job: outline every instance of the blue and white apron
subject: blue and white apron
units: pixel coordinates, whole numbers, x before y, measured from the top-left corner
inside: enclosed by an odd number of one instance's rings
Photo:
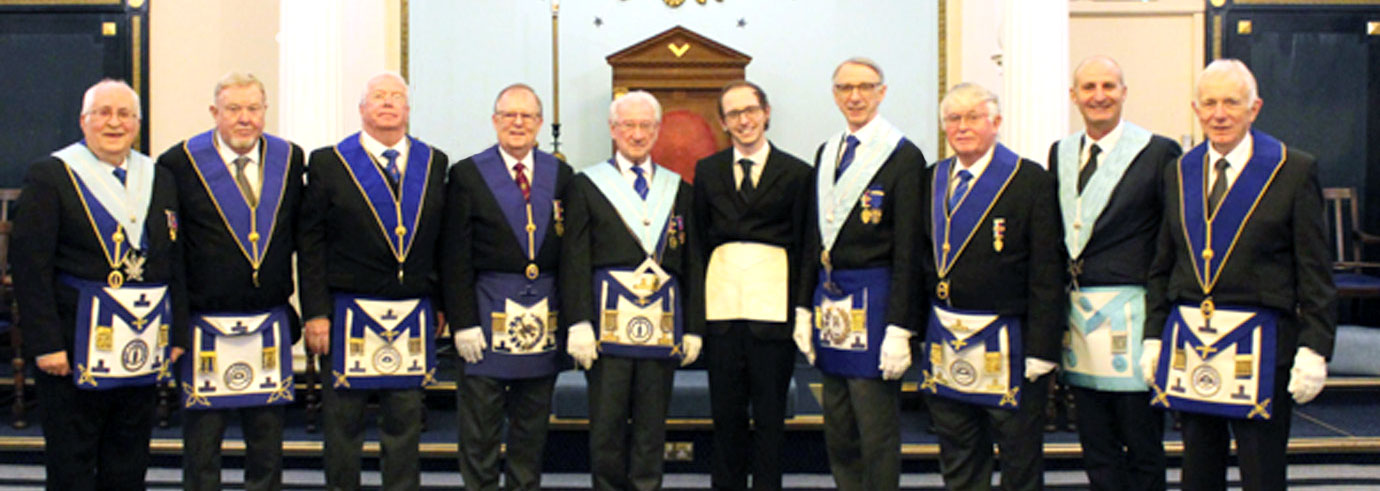
[[[1001,316],[986,312],[958,310],[935,303],[929,316],[923,352],[927,354],[921,365],[923,378],[920,389],[951,400],[1003,409],[1018,409],[1021,401],[1020,388],[1024,373],[1024,361],[1022,341],[1022,322],[1016,316]]]
[[[386,299],[337,293],[335,297],[335,307],[332,325],[331,342],[333,387],[337,389],[398,389],[421,388],[434,383],[436,365],[434,344],[435,314],[429,298]]]
[[[179,361],[181,377],[181,392],[183,407],[189,410],[220,409],[285,404],[291,403],[294,399],[290,320],[286,306],[262,311],[196,314],[193,319],[192,350]]]

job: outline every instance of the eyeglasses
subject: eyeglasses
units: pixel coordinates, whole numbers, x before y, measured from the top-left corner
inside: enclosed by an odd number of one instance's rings
[[[841,94],[849,94],[856,90],[860,91],[862,93],[870,93],[877,89],[882,84],[866,82],[865,83],[849,84],[834,84],[832,89]]]
[[[740,118],[745,116],[754,118],[760,116],[763,112],[763,108],[757,105],[753,105],[740,109],[729,111],[723,114],[726,121],[738,120]]]
[[[658,123],[654,121],[645,120],[643,121],[618,121],[617,126],[623,131],[630,132],[637,129],[644,131],[650,131],[654,129],[658,126]]]
[[[117,122],[122,121],[136,121],[140,118],[133,110],[125,108],[118,109],[108,106],[104,106],[92,110],[86,114],[93,117],[97,120],[103,122],[107,121],[112,118],[117,118]]]
[[[248,106],[241,106],[237,104],[232,104],[221,109],[221,111],[231,116],[237,116],[245,112],[252,116],[257,116],[263,114],[266,109],[266,105],[258,104],[252,104]]]
[[[1214,111],[1219,107],[1229,111],[1233,111],[1241,108],[1245,106],[1245,102],[1239,99],[1231,98],[1223,99],[1210,99],[1198,101],[1196,105],[1199,109],[1206,111]]]
[[[368,100],[375,103],[381,103],[386,101],[394,103],[404,103],[407,99],[407,94],[404,92],[388,92],[380,90],[369,93]]]
[[[495,113],[503,122],[511,122],[523,119],[533,121],[541,119],[541,115],[538,113],[533,113],[514,111],[500,111]]]
[[[943,121],[946,126],[956,126],[962,123],[972,126],[977,124],[982,121],[988,120],[989,116],[987,113],[981,113],[973,112],[965,115],[953,114],[948,114],[943,117]]]

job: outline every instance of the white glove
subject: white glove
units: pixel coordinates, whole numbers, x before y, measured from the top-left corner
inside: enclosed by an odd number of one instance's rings
[[[684,334],[682,341],[684,355],[681,364],[682,367],[687,366],[694,362],[700,354],[702,346],[702,338],[696,334]]]
[[[1139,359],[1139,364],[1142,371],[1142,376],[1147,384],[1153,385],[1156,371],[1158,365],[1161,348],[1161,340],[1151,338],[1143,339],[1142,349],[1142,353]]]
[[[1040,377],[1053,371],[1057,365],[1052,362],[1034,357],[1027,357],[1025,360],[1025,376],[1027,380],[1033,382]]]
[[[567,339],[567,352],[582,369],[588,370],[598,357],[597,346],[591,324],[587,321],[582,321],[570,327]]]
[[[809,363],[813,366],[815,359],[815,355],[812,337],[813,331],[813,326],[812,313],[809,309],[801,307],[795,307],[795,322],[793,338],[799,351],[806,356]]]
[[[473,326],[454,333],[454,344],[459,355],[468,363],[474,364],[483,360],[483,352],[487,345],[482,331],[480,326]]]
[[[1298,350],[1290,373],[1291,377],[1287,389],[1298,404],[1306,404],[1315,398],[1323,389],[1327,376],[1327,366],[1325,358],[1314,351],[1310,348],[1301,346]]]
[[[912,363],[909,340],[913,333],[906,329],[895,325],[888,325],[885,336],[881,345],[879,368],[882,372],[883,380],[897,380],[901,378]]]

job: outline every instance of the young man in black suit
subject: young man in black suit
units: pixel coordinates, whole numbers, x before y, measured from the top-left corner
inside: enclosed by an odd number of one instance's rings
[[[881,68],[872,59],[854,58],[842,62],[833,73],[833,97],[848,126],[820,146],[816,154],[801,274],[797,290],[794,337],[797,347],[822,371],[825,438],[834,480],[841,490],[885,490],[899,487],[900,457],[899,414],[900,378],[911,364],[910,339],[913,333],[910,321],[916,278],[913,264],[921,202],[917,191],[926,160],[920,150],[877,112],[887,90]]]
[[[650,153],[660,130],[661,108],[655,97],[645,91],[632,91],[610,104],[609,128],[616,146],[615,158],[586,167],[571,181],[565,206],[566,231],[559,274],[563,308],[570,322],[567,351],[586,372],[589,394],[591,472],[594,490],[661,488],[666,419],[676,367],[694,362],[702,346],[703,300],[698,298],[696,284],[704,273],[693,240],[692,191],[678,174],[653,162]]]
[[[706,353],[714,427],[713,480],[715,489],[747,489],[748,469],[753,467],[753,490],[781,489],[781,457],[787,393],[796,357],[790,322],[793,312],[789,303],[796,287],[808,202],[800,197],[808,194],[812,170],[804,162],[769,143],[764,134],[770,123],[771,108],[762,89],[749,81],[728,83],[721,91],[718,107],[721,125],[728,134],[733,146],[697,162],[695,177],[695,221],[707,264],[704,283],[707,327]]]
[[[404,79],[394,73],[383,73],[370,79],[359,104],[363,132],[350,135],[336,145],[315,150],[309,158],[308,178],[298,223],[300,294],[307,348],[322,355],[321,368],[324,375],[323,424],[327,487],[356,490],[359,486],[365,405],[371,394],[379,397],[382,482],[385,489],[415,489],[420,486],[419,441],[424,408],[422,388],[435,380],[433,337],[443,324],[436,264],[437,244],[442,227],[447,159],[445,154],[406,134],[409,111],[409,91]]]
[[[499,143],[452,166],[447,190],[441,278],[448,313],[455,328],[454,343],[460,358],[457,396],[461,470],[467,490],[497,489],[500,475],[499,457],[504,424],[497,424],[507,419],[506,488],[533,491],[541,488],[541,470],[555,377],[563,366],[558,346],[559,296],[555,285],[564,228],[562,204],[573,172],[567,164],[535,148],[542,121],[542,104],[532,88],[524,84],[512,84],[499,92],[491,118]]]
[[[1140,361],[1154,392],[1151,404],[1182,412],[1184,445],[1183,489],[1225,489],[1231,435],[1235,435],[1243,488],[1250,490],[1286,489],[1286,452],[1293,406],[1311,401],[1323,389],[1335,334],[1335,298],[1324,221],[1324,206],[1313,157],[1251,127],[1262,106],[1253,74],[1241,61],[1221,58],[1208,65],[1199,77],[1193,106],[1208,140],[1187,152],[1166,174],[1164,221],[1150,275],[1145,349]]]
[[[933,295],[922,352],[922,392],[927,392],[930,416],[940,440],[940,462],[946,488],[989,490],[993,467],[992,432],[1002,454],[1001,488],[1037,490],[1042,487],[1042,419],[1051,373],[1059,357],[1060,336],[1064,328],[1061,238],[1053,177],[1035,162],[1023,159],[996,141],[1002,120],[996,95],[976,84],[964,83],[953,88],[940,103],[943,127],[956,156],[935,164],[927,180],[922,265],[926,295]]]
[[[230,73],[217,83],[211,112],[216,127],[175,145],[160,156],[157,164],[176,178],[179,193],[192,324],[189,336],[193,349],[180,368],[184,443],[183,487],[194,490],[221,489],[221,443],[228,419],[239,417],[245,438],[245,488],[259,490],[280,489],[284,405],[293,401],[291,347],[300,335],[298,317],[288,300],[294,290],[292,259],[295,249],[295,222],[301,197],[304,152],[296,145],[262,131],[267,105],[263,84],[251,75]]]
[[[1056,180],[1064,234],[1069,277],[1068,326],[1063,359],[1063,378],[1072,390],[1079,414],[1079,434],[1085,467],[1093,490],[1152,490],[1165,488],[1165,458],[1163,446],[1163,412],[1150,409],[1149,392],[1137,362],[1142,343],[1145,314],[1145,286],[1163,211],[1163,173],[1182,153],[1177,143],[1121,119],[1127,89],[1120,66],[1111,58],[1096,55],[1081,62],[1074,72],[1070,98],[1082,114],[1085,129],[1052,144],[1049,154],[1050,168]]]
[[[48,489],[144,489],[156,400],[156,382],[166,379],[187,345],[187,310],[178,227],[178,193],[172,176],[156,167],[154,160],[131,148],[139,132],[141,113],[138,94],[124,82],[104,79],[85,92],[80,119],[84,139],[30,166],[15,212],[11,257],[18,307],[24,312],[23,333],[26,350],[34,356],[39,401],[44,409],[43,429]]]

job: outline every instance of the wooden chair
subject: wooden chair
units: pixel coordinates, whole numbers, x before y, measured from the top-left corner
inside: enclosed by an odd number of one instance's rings
[[[1373,273],[1380,270],[1380,263],[1364,261],[1364,248],[1369,245],[1380,245],[1380,236],[1369,234],[1361,230],[1358,197],[1355,188],[1345,187],[1325,188],[1323,192],[1334,246],[1334,280],[1339,298],[1345,299],[1380,298],[1380,277]]]
[[[12,353],[11,364],[13,372],[12,381],[13,394],[11,426],[18,429],[27,427],[25,396],[26,374],[26,366],[22,349],[23,341],[17,304],[14,293],[14,284],[10,272],[8,259],[9,245],[12,229],[10,214],[13,203],[19,198],[20,189],[0,189],[0,317],[7,317],[8,339]]]

